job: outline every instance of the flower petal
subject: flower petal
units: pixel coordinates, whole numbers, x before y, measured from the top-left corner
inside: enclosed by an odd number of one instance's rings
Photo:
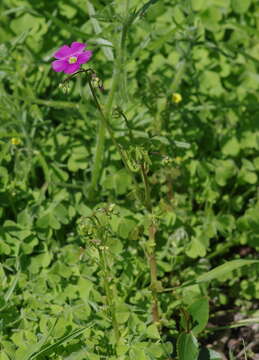
[[[61,47],[58,51],[53,54],[54,57],[58,59],[63,59],[72,54],[73,52],[70,48],[69,46],[65,45]]]
[[[64,73],[71,74],[77,71],[78,69],[79,71],[80,65],[78,62],[73,64],[68,64],[67,68],[63,71],[66,72]]]
[[[71,49],[73,53],[79,53],[83,52],[84,49],[87,45],[83,43],[77,42],[73,42],[71,45]]]
[[[80,54],[79,55],[77,59],[77,63],[81,64],[80,65],[85,63],[89,61],[92,56],[92,51],[86,51]]]
[[[57,60],[53,62],[51,63],[53,64],[51,64],[54,71],[58,72],[65,71],[65,70],[68,66],[69,65],[67,61],[65,60]]]

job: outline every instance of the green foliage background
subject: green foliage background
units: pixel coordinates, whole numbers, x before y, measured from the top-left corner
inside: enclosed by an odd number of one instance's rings
[[[156,1],[132,24],[127,41],[125,62],[116,103],[126,113],[132,127],[136,145],[141,145],[148,151],[151,162],[149,173],[152,200],[159,223],[157,246],[158,277],[163,287],[174,288],[187,281],[194,282],[180,290],[159,294],[164,328],[162,339],[151,321],[150,309],[149,272],[143,245],[147,236],[145,211],[134,201],[132,181],[122,164],[114,146],[108,136],[102,173],[95,201],[89,201],[88,190],[95,147],[98,114],[83,76],[72,82],[66,94],[58,86],[65,76],[55,73],[50,66],[53,52],[61,46],[76,41],[86,42],[94,54],[89,64],[104,82],[103,100],[110,86],[114,57],[124,9],[124,1],[87,1],[1,0],[0,7],[0,266],[1,292],[0,305],[1,319],[0,326],[1,360],[16,359],[34,359],[33,354],[57,339],[64,339],[64,343],[49,352],[39,355],[38,359],[113,359],[107,314],[103,311],[104,295],[95,253],[78,234],[77,226],[79,218],[89,216],[93,210],[114,202],[120,215],[112,218],[111,225],[117,239],[110,240],[112,285],[116,291],[116,312],[128,342],[122,344],[116,358],[127,359],[163,359],[176,349],[172,344],[179,331],[179,306],[183,304],[198,322],[192,332],[197,336],[207,325],[209,297],[211,317],[219,309],[234,309],[249,316],[259,298],[258,264],[229,272],[208,285],[194,283],[196,277],[229,260],[244,258],[255,259],[259,246],[259,210],[258,187],[259,155],[258,89],[259,45],[259,3],[255,0],[230,0]],[[127,129],[122,119],[113,116],[112,125],[121,144],[127,146],[129,142]],[[171,97],[174,92],[181,93],[183,100],[180,104],[174,104]],[[143,5],[144,1],[131,0],[131,9]],[[197,309],[202,308],[203,319],[197,315]],[[14,144],[13,137],[21,143]],[[75,332],[86,327],[80,334]],[[65,343],[68,333],[70,341]]]

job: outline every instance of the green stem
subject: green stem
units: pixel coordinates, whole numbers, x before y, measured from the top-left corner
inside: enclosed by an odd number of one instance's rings
[[[102,109],[100,105],[94,88],[91,82],[91,78],[89,78],[89,86],[96,106],[101,116],[100,117],[99,130],[96,151],[92,173],[92,179],[90,187],[90,195],[94,194],[100,175],[102,166],[105,140],[105,129],[108,131],[112,141],[120,155],[125,167],[131,176],[135,186],[137,197],[140,195],[139,186],[134,175],[128,165],[126,157],[115,137],[112,129],[110,125],[110,118],[115,95],[120,79],[120,75],[123,70],[124,58],[124,51],[127,32],[130,24],[127,19],[122,28],[120,43],[118,50],[117,62],[114,66],[112,86],[109,95],[104,111]],[[148,258],[150,270],[150,274],[151,282],[150,286],[153,300],[152,303],[152,316],[154,324],[159,322],[159,321],[157,278],[157,266],[155,252],[155,239],[156,227],[152,220],[152,222],[149,228],[149,237]],[[113,299],[113,295],[109,285],[109,279],[105,271],[104,282],[107,300],[111,315],[113,324],[113,328],[115,332],[116,341],[118,342],[120,338],[120,334],[115,314],[115,309]],[[152,213],[152,206],[150,196],[150,191],[145,166],[144,163],[141,167],[141,173],[145,190],[145,200],[139,199],[143,204],[149,213]],[[107,265],[104,253],[103,256],[103,265],[105,269]],[[129,6],[129,0],[127,0],[125,9],[127,14]]]
[[[91,82],[91,79],[89,79],[89,86],[96,106],[101,116],[101,125],[102,127],[107,129],[114,145],[119,153],[124,164],[124,165],[132,179],[136,189],[137,197],[139,198],[140,191],[139,188],[138,184],[135,178],[128,165],[127,160],[122,150],[113,133],[113,131],[109,123],[109,121],[102,109],[100,105],[94,88]]]
[[[174,79],[171,85],[171,87],[170,89],[172,93],[176,91],[179,87],[180,85],[185,72],[186,62],[186,61],[184,58],[178,65],[178,67],[176,73],[174,77]]]
[[[146,209],[150,212],[152,212],[152,205],[150,195],[150,189],[149,187],[147,174],[146,169],[144,164],[142,162],[141,167],[141,171],[142,179],[144,184],[145,194],[145,205]]]
[[[103,162],[104,153],[105,145],[105,128],[102,123],[103,122],[99,122],[98,125],[98,131],[97,138],[96,149],[93,162],[91,182],[89,192],[89,196],[92,200],[96,191],[97,184],[100,177],[101,170]]]
[[[159,315],[158,304],[158,299],[157,278],[157,266],[155,252],[155,238],[156,228],[153,222],[152,222],[149,228],[149,239],[148,254],[148,258],[150,270],[150,277],[151,281],[150,285],[152,296],[152,318],[154,323],[159,323],[159,319],[160,319]]]
[[[187,64],[186,52],[187,53],[187,54],[191,51],[192,45],[189,43],[186,51],[182,56],[183,56],[182,60],[179,62],[177,67],[173,82],[172,83],[170,87],[170,92],[174,93],[175,92],[177,91],[181,84],[183,77],[184,77]]]
[[[114,64],[112,83],[111,89],[110,89],[107,102],[105,106],[104,113],[105,118],[109,121],[111,114],[112,109],[115,96],[118,86],[120,78],[121,69],[124,62],[124,52],[126,36],[127,29],[124,25],[121,35],[120,44],[118,49],[118,53],[117,60]],[[91,198],[94,194],[96,190],[98,181],[99,181],[103,164],[104,153],[105,147],[105,134],[106,132],[102,122],[99,122],[99,128],[97,138],[96,150],[94,160],[92,171],[92,176],[89,193]],[[99,108],[100,111],[100,105]]]
[[[107,305],[109,313],[111,317],[113,329],[115,334],[116,343],[118,343],[120,339],[120,332],[118,323],[116,317],[115,309],[114,296],[113,292],[111,288],[109,276],[109,267],[106,256],[105,250],[104,250],[99,251],[99,252],[103,274],[104,287],[106,295]]]
[[[148,242],[147,255],[149,264],[150,272],[150,285],[152,296],[152,318],[154,323],[159,323],[159,319],[158,298],[157,264],[155,251],[156,243],[155,235],[157,230],[153,220],[152,221],[149,227],[149,238]],[[148,181],[147,172],[144,164],[141,164],[141,172],[144,185],[145,189],[145,205],[147,210],[152,214],[152,205],[150,195],[150,189]]]

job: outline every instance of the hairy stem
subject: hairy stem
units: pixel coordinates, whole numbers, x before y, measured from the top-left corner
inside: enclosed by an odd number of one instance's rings
[[[104,108],[104,112],[105,118],[110,119],[111,114],[115,96],[118,86],[121,72],[124,61],[124,52],[126,37],[126,33],[127,31],[126,26],[124,26],[120,36],[120,40],[117,52],[117,59],[114,63],[113,73],[112,84],[108,97],[107,102]],[[98,182],[100,178],[101,172],[103,166],[103,162],[105,146],[105,136],[106,130],[101,121],[98,125],[98,130],[96,148],[93,164],[92,171],[92,176],[89,193],[91,198],[94,194],[96,190]]]
[[[156,245],[155,239],[156,227],[153,221],[150,225],[149,230],[149,241],[148,258],[150,270],[150,277],[151,281],[150,286],[152,294],[153,301],[152,302],[152,318],[154,323],[158,323],[160,318],[159,317],[158,303],[157,276],[157,266],[155,252],[155,243]]]
[[[108,309],[109,314],[111,318],[113,330],[115,335],[116,343],[118,343],[121,335],[120,332],[118,323],[116,317],[115,311],[114,296],[110,283],[109,266],[107,261],[106,254],[105,250],[101,250],[99,253],[100,255],[100,259],[101,265],[103,272],[103,276],[104,286],[106,297],[106,302]]]
[[[122,150],[113,133],[113,131],[109,123],[109,121],[102,109],[100,105],[94,88],[92,84],[90,78],[89,82],[89,86],[93,96],[94,101],[99,112],[101,116],[100,119],[101,117],[102,126],[108,131],[113,143],[120,155],[124,165],[131,177],[135,186],[136,190],[137,198],[139,196],[140,192],[139,187],[134,175],[130,169],[128,165],[127,160]]]
[[[95,193],[98,181],[100,177],[104,154],[105,146],[105,128],[101,122],[99,122],[98,125],[98,130],[96,146],[93,162],[91,183],[89,190],[89,198],[93,198]]]
[[[156,244],[155,235],[157,229],[152,219],[152,221],[149,227],[148,253],[148,259],[150,271],[150,286],[152,294],[152,318],[154,323],[158,323],[159,321],[158,299],[157,278],[157,266],[155,250]],[[141,164],[141,172],[144,185],[145,189],[145,205],[147,210],[152,214],[152,205],[150,195],[150,190],[148,181],[147,172],[144,164]]]
[[[113,133],[113,131],[106,116],[105,115],[100,105],[94,88],[91,82],[91,79],[89,79],[89,86],[92,93],[95,104],[100,113],[100,117],[102,122],[103,127],[107,129],[114,145],[119,153],[126,169],[131,176],[135,186],[136,192],[138,199],[142,202],[144,206],[151,215],[152,211],[152,206],[150,196],[150,192],[147,175],[146,169],[144,164],[141,165],[141,172],[145,190],[145,199],[143,200],[138,197],[138,194],[140,194],[139,187],[134,175],[127,164],[127,160],[124,154]],[[156,228],[152,220],[149,230],[148,251],[148,258],[150,270],[151,282],[150,286],[152,294],[153,299],[152,308],[152,314],[153,322],[155,323],[159,322],[159,316],[157,294],[158,296],[157,285],[157,266],[155,252],[155,238]]]
[[[142,179],[144,184],[145,194],[145,205],[146,209],[150,212],[152,212],[152,207],[150,195],[150,191],[147,174],[146,168],[144,163],[142,163],[141,166],[141,171]]]

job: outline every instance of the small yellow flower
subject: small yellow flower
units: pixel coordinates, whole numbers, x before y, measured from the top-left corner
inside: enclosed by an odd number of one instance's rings
[[[173,103],[177,104],[181,102],[182,101],[182,97],[181,94],[177,93],[173,93],[172,95],[172,99]]]
[[[12,137],[10,141],[12,145],[17,145],[21,144],[21,140],[19,138],[13,137],[13,139]]]

